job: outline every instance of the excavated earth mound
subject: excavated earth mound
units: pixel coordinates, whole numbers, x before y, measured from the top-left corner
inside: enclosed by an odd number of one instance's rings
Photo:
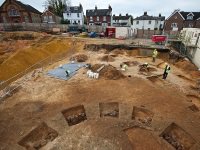
[[[107,65],[109,66],[105,66],[99,73],[101,78],[102,77],[106,79],[113,80],[117,80],[125,77],[121,72],[111,65]],[[91,70],[94,72],[95,72],[103,65],[101,64],[96,64],[92,66]]]
[[[102,57],[101,60],[102,61],[110,62],[114,62],[115,60],[112,56],[108,55],[106,55]]]
[[[84,54],[79,54],[72,56],[70,59],[71,61],[84,62],[88,60],[88,56]]]

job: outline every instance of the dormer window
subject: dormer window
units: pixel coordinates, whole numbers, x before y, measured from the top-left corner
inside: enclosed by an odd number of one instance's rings
[[[194,15],[191,11],[187,16],[187,20],[193,20],[193,17]]]
[[[187,16],[187,20],[193,20],[193,16],[191,15],[189,16]]]

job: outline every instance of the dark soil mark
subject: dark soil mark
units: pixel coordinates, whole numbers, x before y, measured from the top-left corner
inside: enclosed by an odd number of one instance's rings
[[[87,120],[87,118],[84,106],[82,105],[78,105],[80,106],[76,106],[62,111],[62,115],[63,114],[65,118],[68,123],[69,126],[72,126],[80,123],[86,120]]]
[[[152,121],[154,114],[153,112],[144,108],[135,107],[134,105],[132,115],[132,119],[148,125],[150,125]]]
[[[100,117],[117,117],[118,119],[119,115],[119,103],[115,102],[111,102],[109,103],[99,103],[100,115]]]
[[[200,111],[198,107],[194,104],[188,107],[188,108],[194,112],[199,112]]]
[[[44,146],[49,142],[54,140],[58,135],[58,133],[53,129],[47,126],[47,124],[43,122],[44,123],[42,123],[37,127],[33,130],[21,140],[17,143],[20,145],[24,147],[29,150],[32,149],[39,149]]]
[[[188,150],[196,143],[194,139],[183,129],[176,124],[174,123],[173,123],[165,129],[161,134],[160,136],[163,138],[176,149],[179,150]]]

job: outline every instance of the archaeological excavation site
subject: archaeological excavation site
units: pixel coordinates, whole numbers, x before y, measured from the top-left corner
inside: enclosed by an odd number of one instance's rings
[[[200,72],[196,66],[185,56],[176,51],[175,47],[169,46],[157,45],[146,39],[130,39],[126,40],[103,38],[91,38],[69,37],[62,35],[52,35],[44,33],[28,32],[5,32],[1,33],[0,46],[0,150],[200,150]],[[156,57],[153,56],[156,50]]]

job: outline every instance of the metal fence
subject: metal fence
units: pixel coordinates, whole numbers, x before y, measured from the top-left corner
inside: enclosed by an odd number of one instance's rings
[[[74,52],[73,50],[75,45],[73,44],[74,45],[72,49],[62,53],[51,56],[48,57],[34,64],[23,71],[10,78],[7,80],[0,83],[0,100],[2,100],[8,96],[12,95],[15,91],[21,87],[21,85],[34,76],[34,71],[32,74],[28,74],[32,71],[36,69],[40,69],[39,73],[43,73],[45,67],[59,61],[63,60],[63,59],[68,57],[68,56],[73,54]],[[17,81],[14,83],[12,82]],[[22,77],[24,78],[21,78]]]

